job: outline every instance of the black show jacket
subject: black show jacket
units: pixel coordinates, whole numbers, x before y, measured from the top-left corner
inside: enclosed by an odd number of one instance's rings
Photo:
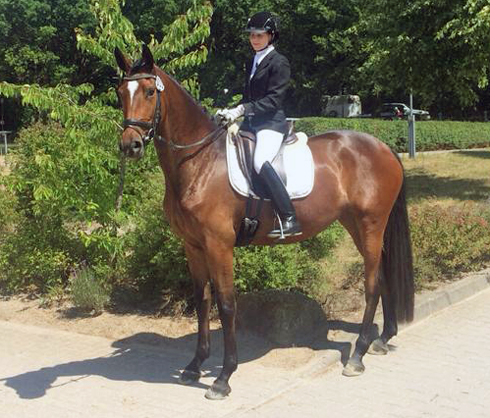
[[[258,131],[264,129],[271,129],[286,134],[288,130],[283,104],[290,79],[290,65],[288,60],[274,49],[265,56],[257,68],[253,77],[250,79],[251,72],[253,63],[253,59],[246,64],[246,81],[244,95],[242,102],[245,109],[245,120],[241,127],[244,130]]]

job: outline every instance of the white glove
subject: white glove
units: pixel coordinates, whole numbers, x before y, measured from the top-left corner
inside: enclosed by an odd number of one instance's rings
[[[236,107],[231,109],[226,109],[218,110],[216,114],[219,118],[226,120],[227,123],[232,124],[235,120],[244,115],[245,109],[243,105],[240,105]]]

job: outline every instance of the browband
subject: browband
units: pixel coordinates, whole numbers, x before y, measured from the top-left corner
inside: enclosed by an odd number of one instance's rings
[[[140,73],[130,76],[123,77],[124,80],[132,81],[135,80],[151,78],[156,79],[157,77],[156,75],[147,73]]]

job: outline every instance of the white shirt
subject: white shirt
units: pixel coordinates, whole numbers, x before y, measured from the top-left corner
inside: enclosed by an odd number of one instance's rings
[[[254,75],[255,73],[257,68],[265,57],[268,54],[273,50],[275,49],[273,45],[271,44],[266,48],[260,51],[255,54],[254,60],[250,77],[250,80]]]

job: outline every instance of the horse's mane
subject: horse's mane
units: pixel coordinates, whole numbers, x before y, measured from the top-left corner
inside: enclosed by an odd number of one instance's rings
[[[207,109],[188,92],[176,79],[166,72],[165,72],[159,67],[155,63],[155,67],[159,70],[165,73],[165,74],[184,94],[189,99],[206,115],[211,119],[212,118]],[[129,72],[129,75],[133,75],[143,70],[146,64],[142,58],[137,59],[139,60],[134,61]]]

